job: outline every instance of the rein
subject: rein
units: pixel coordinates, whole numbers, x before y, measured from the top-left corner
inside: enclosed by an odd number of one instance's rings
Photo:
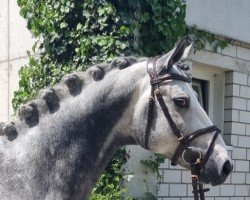
[[[191,176],[192,184],[193,188],[194,200],[205,200],[204,192],[210,191],[208,189],[204,189],[202,184],[198,181],[201,170],[205,169],[205,164],[206,164],[213,151],[215,142],[220,131],[217,127],[213,125],[196,131],[189,135],[185,136],[181,133],[176,124],[171,116],[168,108],[164,100],[160,90],[160,85],[163,81],[172,80],[178,80],[190,83],[192,79],[181,71],[182,75],[169,72],[162,76],[158,76],[156,69],[156,62],[160,56],[149,58],[147,65],[147,70],[150,77],[151,90],[151,94],[149,98],[149,103],[147,121],[146,129],[145,134],[145,148],[149,150],[149,139],[150,131],[153,119],[153,111],[155,103],[156,98],[174,134],[179,142],[179,145],[175,151],[171,159],[171,165],[175,166],[177,165],[177,161],[181,156],[183,161],[190,166],[191,170]],[[205,134],[210,133],[215,131],[214,135],[209,146],[205,155],[204,156],[199,152],[192,150],[192,147],[190,147],[190,143],[197,138]],[[197,155],[196,161],[187,161],[185,156],[188,151]]]

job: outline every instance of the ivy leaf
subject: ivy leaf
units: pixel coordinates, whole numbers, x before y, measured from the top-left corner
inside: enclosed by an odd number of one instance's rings
[[[85,16],[87,18],[91,16],[91,15],[87,10],[83,10],[83,13],[82,11],[83,16]]]
[[[63,23],[60,23],[60,28],[64,28],[68,26],[67,25],[65,22],[61,22]]]
[[[98,10],[99,16],[102,16],[105,12],[105,8],[99,8]]]
[[[81,23],[78,23],[77,25],[77,29],[75,30],[79,30],[83,28],[81,27],[83,27]]]
[[[150,13],[146,12],[142,14],[140,20],[142,22],[147,22],[148,21],[150,17],[149,18],[149,14]]]

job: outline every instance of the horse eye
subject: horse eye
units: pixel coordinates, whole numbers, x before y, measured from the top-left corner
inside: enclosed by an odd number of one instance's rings
[[[176,105],[180,107],[186,107],[186,109],[189,105],[189,98],[185,97],[177,97],[179,98],[174,98],[173,100]]]

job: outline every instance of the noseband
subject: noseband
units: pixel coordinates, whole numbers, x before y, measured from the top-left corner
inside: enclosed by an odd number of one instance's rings
[[[148,116],[145,134],[145,148],[149,149],[148,145],[150,132],[151,127],[153,119],[153,110],[155,103],[155,96],[171,128],[173,133],[177,138],[179,145],[175,151],[171,159],[171,165],[176,166],[177,164],[177,160],[182,156],[183,161],[190,166],[191,170],[191,175],[193,188],[194,200],[200,200],[198,199],[205,200],[204,193],[210,189],[203,189],[203,185],[200,183],[198,183],[198,178],[202,170],[207,162],[213,151],[215,142],[218,135],[219,135],[220,131],[217,127],[213,125],[196,131],[190,135],[184,136],[178,128],[176,124],[171,116],[168,108],[164,100],[160,90],[160,83],[165,82],[163,81],[178,80],[190,83],[192,78],[180,71],[181,74],[172,73],[168,72],[162,76],[158,76],[156,69],[156,62],[159,57],[148,58],[147,67],[148,73],[150,77],[151,91],[151,95],[149,98]],[[204,156],[199,152],[192,152],[192,148],[190,147],[190,143],[197,138],[203,135],[211,132],[215,132],[213,137],[207,150]],[[188,151],[192,153],[196,153],[195,161],[188,161],[185,156]]]

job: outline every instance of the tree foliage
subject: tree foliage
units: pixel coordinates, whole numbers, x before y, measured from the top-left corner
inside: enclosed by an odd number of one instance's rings
[[[33,48],[33,52],[30,56],[29,64],[20,70],[20,89],[16,92],[13,104],[15,110],[21,102],[25,102],[36,94],[38,90],[46,86],[55,84],[63,75],[75,70],[84,70],[89,66],[99,62],[108,61],[119,55],[128,51],[132,37],[130,37],[129,28],[123,25],[123,21],[117,15],[115,7],[105,1],[99,1],[87,0],[83,1],[73,0],[17,0],[21,9],[20,14],[27,19],[28,28],[38,40]]]
[[[187,28],[184,20],[185,16],[185,12],[186,6],[181,0],[135,0],[109,0],[116,8],[122,19],[127,21],[132,28],[134,32],[135,48],[140,55],[149,56],[154,56],[170,50],[174,45],[179,38],[184,36],[187,32]]]

